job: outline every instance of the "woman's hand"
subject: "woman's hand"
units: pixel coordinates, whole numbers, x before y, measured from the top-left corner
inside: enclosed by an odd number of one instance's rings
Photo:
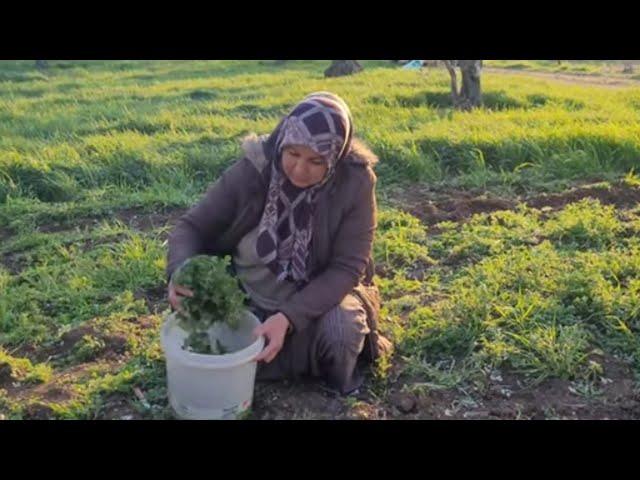
[[[282,348],[287,331],[290,326],[290,322],[286,316],[280,312],[271,316],[263,323],[254,329],[253,334],[257,336],[264,335],[267,340],[267,346],[255,357],[256,361],[264,361],[269,363],[275,358]]]
[[[170,304],[176,311],[181,311],[181,307],[180,304],[181,300],[181,296],[193,297],[193,292],[185,287],[179,285],[175,285],[170,281],[168,289],[168,296]]]

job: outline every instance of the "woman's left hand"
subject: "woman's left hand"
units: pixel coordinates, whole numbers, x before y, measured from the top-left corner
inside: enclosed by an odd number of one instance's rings
[[[287,331],[290,325],[288,318],[282,312],[271,316],[263,323],[255,328],[253,332],[256,336],[264,335],[267,340],[267,346],[259,353],[255,359],[257,361],[263,361],[270,363],[277,355],[282,348]]]

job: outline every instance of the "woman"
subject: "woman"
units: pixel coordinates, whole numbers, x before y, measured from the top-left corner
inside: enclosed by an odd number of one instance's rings
[[[170,281],[171,275],[182,262],[196,254],[231,255],[235,271],[243,288],[250,298],[250,307],[263,322],[254,333],[265,336],[268,344],[259,355],[258,380],[271,380],[308,375],[325,378],[331,388],[347,395],[359,388],[363,379],[357,360],[371,361],[391,345],[377,333],[378,300],[376,287],[372,285],[373,267],[371,253],[376,225],[375,175],[372,169],[377,159],[365,146],[353,138],[353,123],[347,104],[335,94],[318,92],[308,96],[293,109],[269,136],[249,136],[243,143],[244,157],[234,164],[210,187],[202,200],[179,219],[169,238],[167,272],[169,279],[169,300],[174,310],[179,308],[180,295],[192,295],[187,289]]]

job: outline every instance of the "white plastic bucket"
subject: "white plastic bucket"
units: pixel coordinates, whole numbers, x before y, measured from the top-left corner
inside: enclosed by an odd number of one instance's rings
[[[245,311],[242,315],[237,329],[232,330],[223,322],[216,323],[209,333],[216,338],[226,347],[233,353],[219,355],[196,354],[185,350],[181,347],[187,334],[178,324],[175,313],[168,315],[161,331],[161,344],[166,356],[166,363],[169,401],[178,418],[193,420],[211,420],[236,419],[249,409],[252,404],[257,363],[254,359],[264,346],[264,337],[255,338],[252,333],[253,329],[260,324],[258,318],[249,311]]]

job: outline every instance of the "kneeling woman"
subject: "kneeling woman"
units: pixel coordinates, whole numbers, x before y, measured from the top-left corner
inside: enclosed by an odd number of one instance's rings
[[[350,112],[344,101],[332,93],[318,92],[307,97],[290,112],[270,135],[248,137],[243,144],[244,156],[236,162],[210,187],[202,200],[179,219],[169,238],[167,278],[187,259],[197,254],[232,255],[235,273],[250,299],[250,307],[262,321],[255,333],[266,337],[267,345],[259,355],[258,380],[295,379],[305,375],[324,378],[331,388],[348,395],[361,385],[363,379],[358,360],[371,361],[391,346],[376,330],[379,303],[373,283],[372,244],[376,227],[375,175],[372,169],[377,159],[364,145],[353,138],[353,124]],[[169,281],[169,300],[173,308],[179,308],[180,296],[193,294],[185,288]]]

